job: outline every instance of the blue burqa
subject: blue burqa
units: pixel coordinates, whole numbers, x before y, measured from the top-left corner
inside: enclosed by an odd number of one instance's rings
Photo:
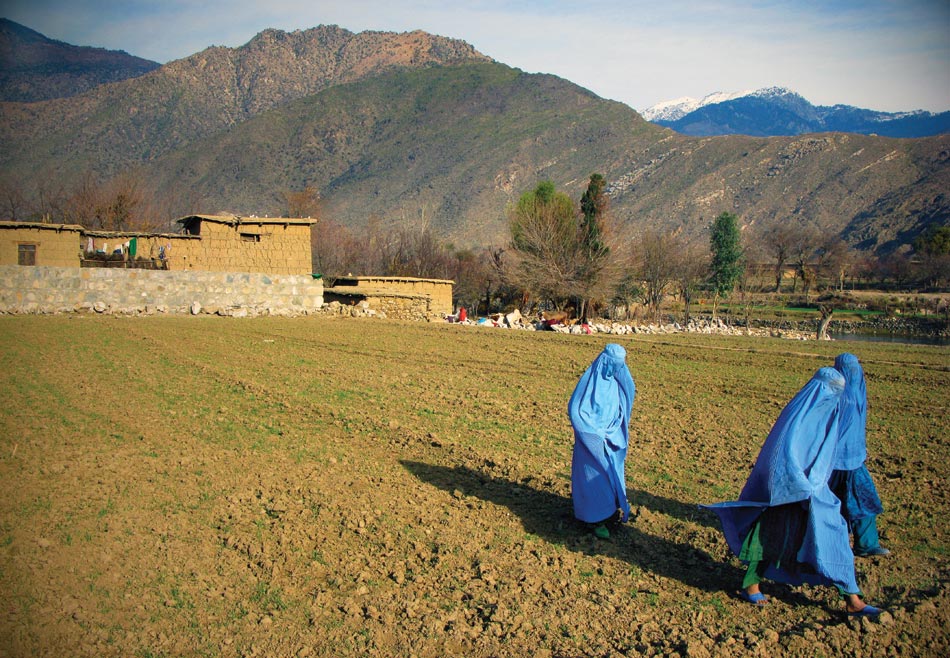
[[[768,508],[797,503],[806,511],[804,536],[795,556],[797,564],[771,565],[764,575],[770,579],[795,585],[804,583],[837,585],[845,592],[858,593],[847,525],[840,512],[839,502],[829,487],[828,481],[834,463],[839,424],[838,401],[845,387],[845,380],[837,370],[827,367],[820,369],[783,409],[766,440],[738,500],[706,506],[719,516],[727,543],[734,554],[739,555],[744,541],[760,515]]]
[[[844,392],[839,401],[839,439],[830,482],[831,487],[841,501],[843,517],[849,521],[875,516],[883,512],[883,506],[865,463],[867,455],[866,441],[867,399],[866,383],[863,370],[857,357],[849,353],[842,353],[835,358],[835,367],[844,377],[846,383]],[[878,545],[875,537],[873,544]]]
[[[583,522],[598,523],[606,520],[621,510],[621,520],[626,521],[629,515],[629,505],[626,494],[624,465],[628,446],[629,424],[635,393],[635,385],[625,362],[626,351],[619,344],[608,344],[580,378],[569,401],[568,411],[575,439],[572,461],[572,497],[575,516]]]
[[[867,457],[866,444],[867,399],[865,376],[859,361],[854,354],[844,353],[835,358],[835,369],[841,373],[845,380],[845,389],[839,402],[840,411],[839,418],[839,440],[833,468],[837,470],[849,471],[857,469],[863,465]]]

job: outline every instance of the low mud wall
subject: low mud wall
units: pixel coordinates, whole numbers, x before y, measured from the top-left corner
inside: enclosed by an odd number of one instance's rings
[[[272,275],[257,273],[186,271],[166,271],[102,268],[0,266],[0,314],[45,314],[89,311],[103,313],[134,314],[163,313],[206,313],[235,316],[256,315],[297,315],[315,313],[323,306],[323,282],[308,275]]]

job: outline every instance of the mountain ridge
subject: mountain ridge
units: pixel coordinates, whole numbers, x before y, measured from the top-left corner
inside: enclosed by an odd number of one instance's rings
[[[404,33],[366,32],[355,34],[337,26],[321,26],[302,31],[264,30],[239,48],[213,46],[193,55],[169,63],[143,76],[100,86],[73,97],[54,99],[41,104],[3,103],[0,108],[0,168],[17,167],[25,178],[35,174],[37,161],[57,160],[60,173],[81,165],[98,176],[111,176],[123,170],[129,160],[146,162],[193,141],[230,128],[259,113],[334,85],[353,81],[395,68],[425,66],[466,61],[491,61],[465,42],[418,32]],[[37,152],[24,159],[13,149],[5,148],[21,141],[24,134],[37,136],[29,145]],[[88,138],[75,141],[71,136],[78,126]]]
[[[642,114],[645,119],[673,129],[680,133],[695,136],[742,134],[757,136],[795,135],[822,132],[845,132],[907,138],[932,136],[950,131],[950,112],[936,113],[919,110],[896,112],[877,111],[841,104],[830,106],[815,106],[794,91],[783,87],[770,87],[761,89],[730,93],[714,92],[698,100],[687,97],[661,102],[643,110]]]
[[[6,18],[0,18],[0,101],[35,102],[77,95],[106,83],[137,77],[160,67],[159,63],[130,55],[124,51],[73,45],[52,39]]]
[[[353,33],[332,25],[291,33],[267,29],[239,48],[211,47],[136,78],[103,85],[73,97],[34,103],[0,103],[0,169],[13,184],[69,186],[91,175],[103,177],[133,171],[182,204],[179,214],[225,208],[241,214],[282,214],[283,192],[308,186],[321,191],[326,217],[351,228],[363,227],[373,218],[395,225],[424,220],[457,246],[498,245],[507,243],[506,205],[545,178],[578,199],[591,173],[603,173],[610,184],[611,214],[631,235],[653,225],[705,241],[712,217],[723,211],[737,212],[745,230],[752,232],[777,221],[795,222],[847,239],[854,246],[884,252],[902,247],[932,222],[950,223],[948,136],[907,141],[848,134],[777,137],[689,137],[648,122],[628,106],[602,98],[558,76],[525,73],[494,61],[463,42],[422,33]]]

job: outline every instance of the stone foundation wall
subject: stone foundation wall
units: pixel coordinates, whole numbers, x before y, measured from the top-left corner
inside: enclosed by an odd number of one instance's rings
[[[103,268],[0,266],[0,313],[15,314],[40,314],[90,311],[128,314],[151,313],[214,313],[222,315],[297,315],[317,312],[323,305],[323,282],[308,275],[270,275],[255,273],[144,270]]]
[[[365,298],[369,307],[381,313],[388,318],[406,320],[431,320],[436,317],[430,310],[430,300],[424,296],[380,296],[370,295]]]
[[[405,320],[417,320],[430,321],[444,318],[443,314],[434,312],[432,308],[432,301],[430,295],[396,293],[385,291],[377,291],[361,290],[353,286],[327,288],[324,294],[325,300],[331,308],[326,309],[329,314],[353,315],[354,317],[367,316]]]

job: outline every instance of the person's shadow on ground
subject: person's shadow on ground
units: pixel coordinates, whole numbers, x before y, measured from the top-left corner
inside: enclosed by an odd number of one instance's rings
[[[506,507],[520,518],[526,531],[555,544],[561,544],[572,550],[592,555],[606,555],[623,560],[645,571],[680,581],[685,585],[709,592],[733,592],[742,579],[743,573],[733,565],[712,559],[707,553],[692,546],[671,541],[649,533],[648,529],[641,529],[635,520],[613,527],[611,539],[606,541],[595,538],[588,527],[574,519],[570,498],[461,466],[453,467],[403,460],[402,465],[417,478],[451,493],[457,492]],[[662,498],[656,511],[678,515],[698,516],[683,503]],[[639,492],[635,503],[648,506],[659,502]]]
[[[719,530],[720,526],[714,513],[698,507],[698,505],[685,503],[677,500],[656,495],[644,490],[628,488],[628,500],[632,506],[643,506],[654,512],[662,513],[680,520]]]

